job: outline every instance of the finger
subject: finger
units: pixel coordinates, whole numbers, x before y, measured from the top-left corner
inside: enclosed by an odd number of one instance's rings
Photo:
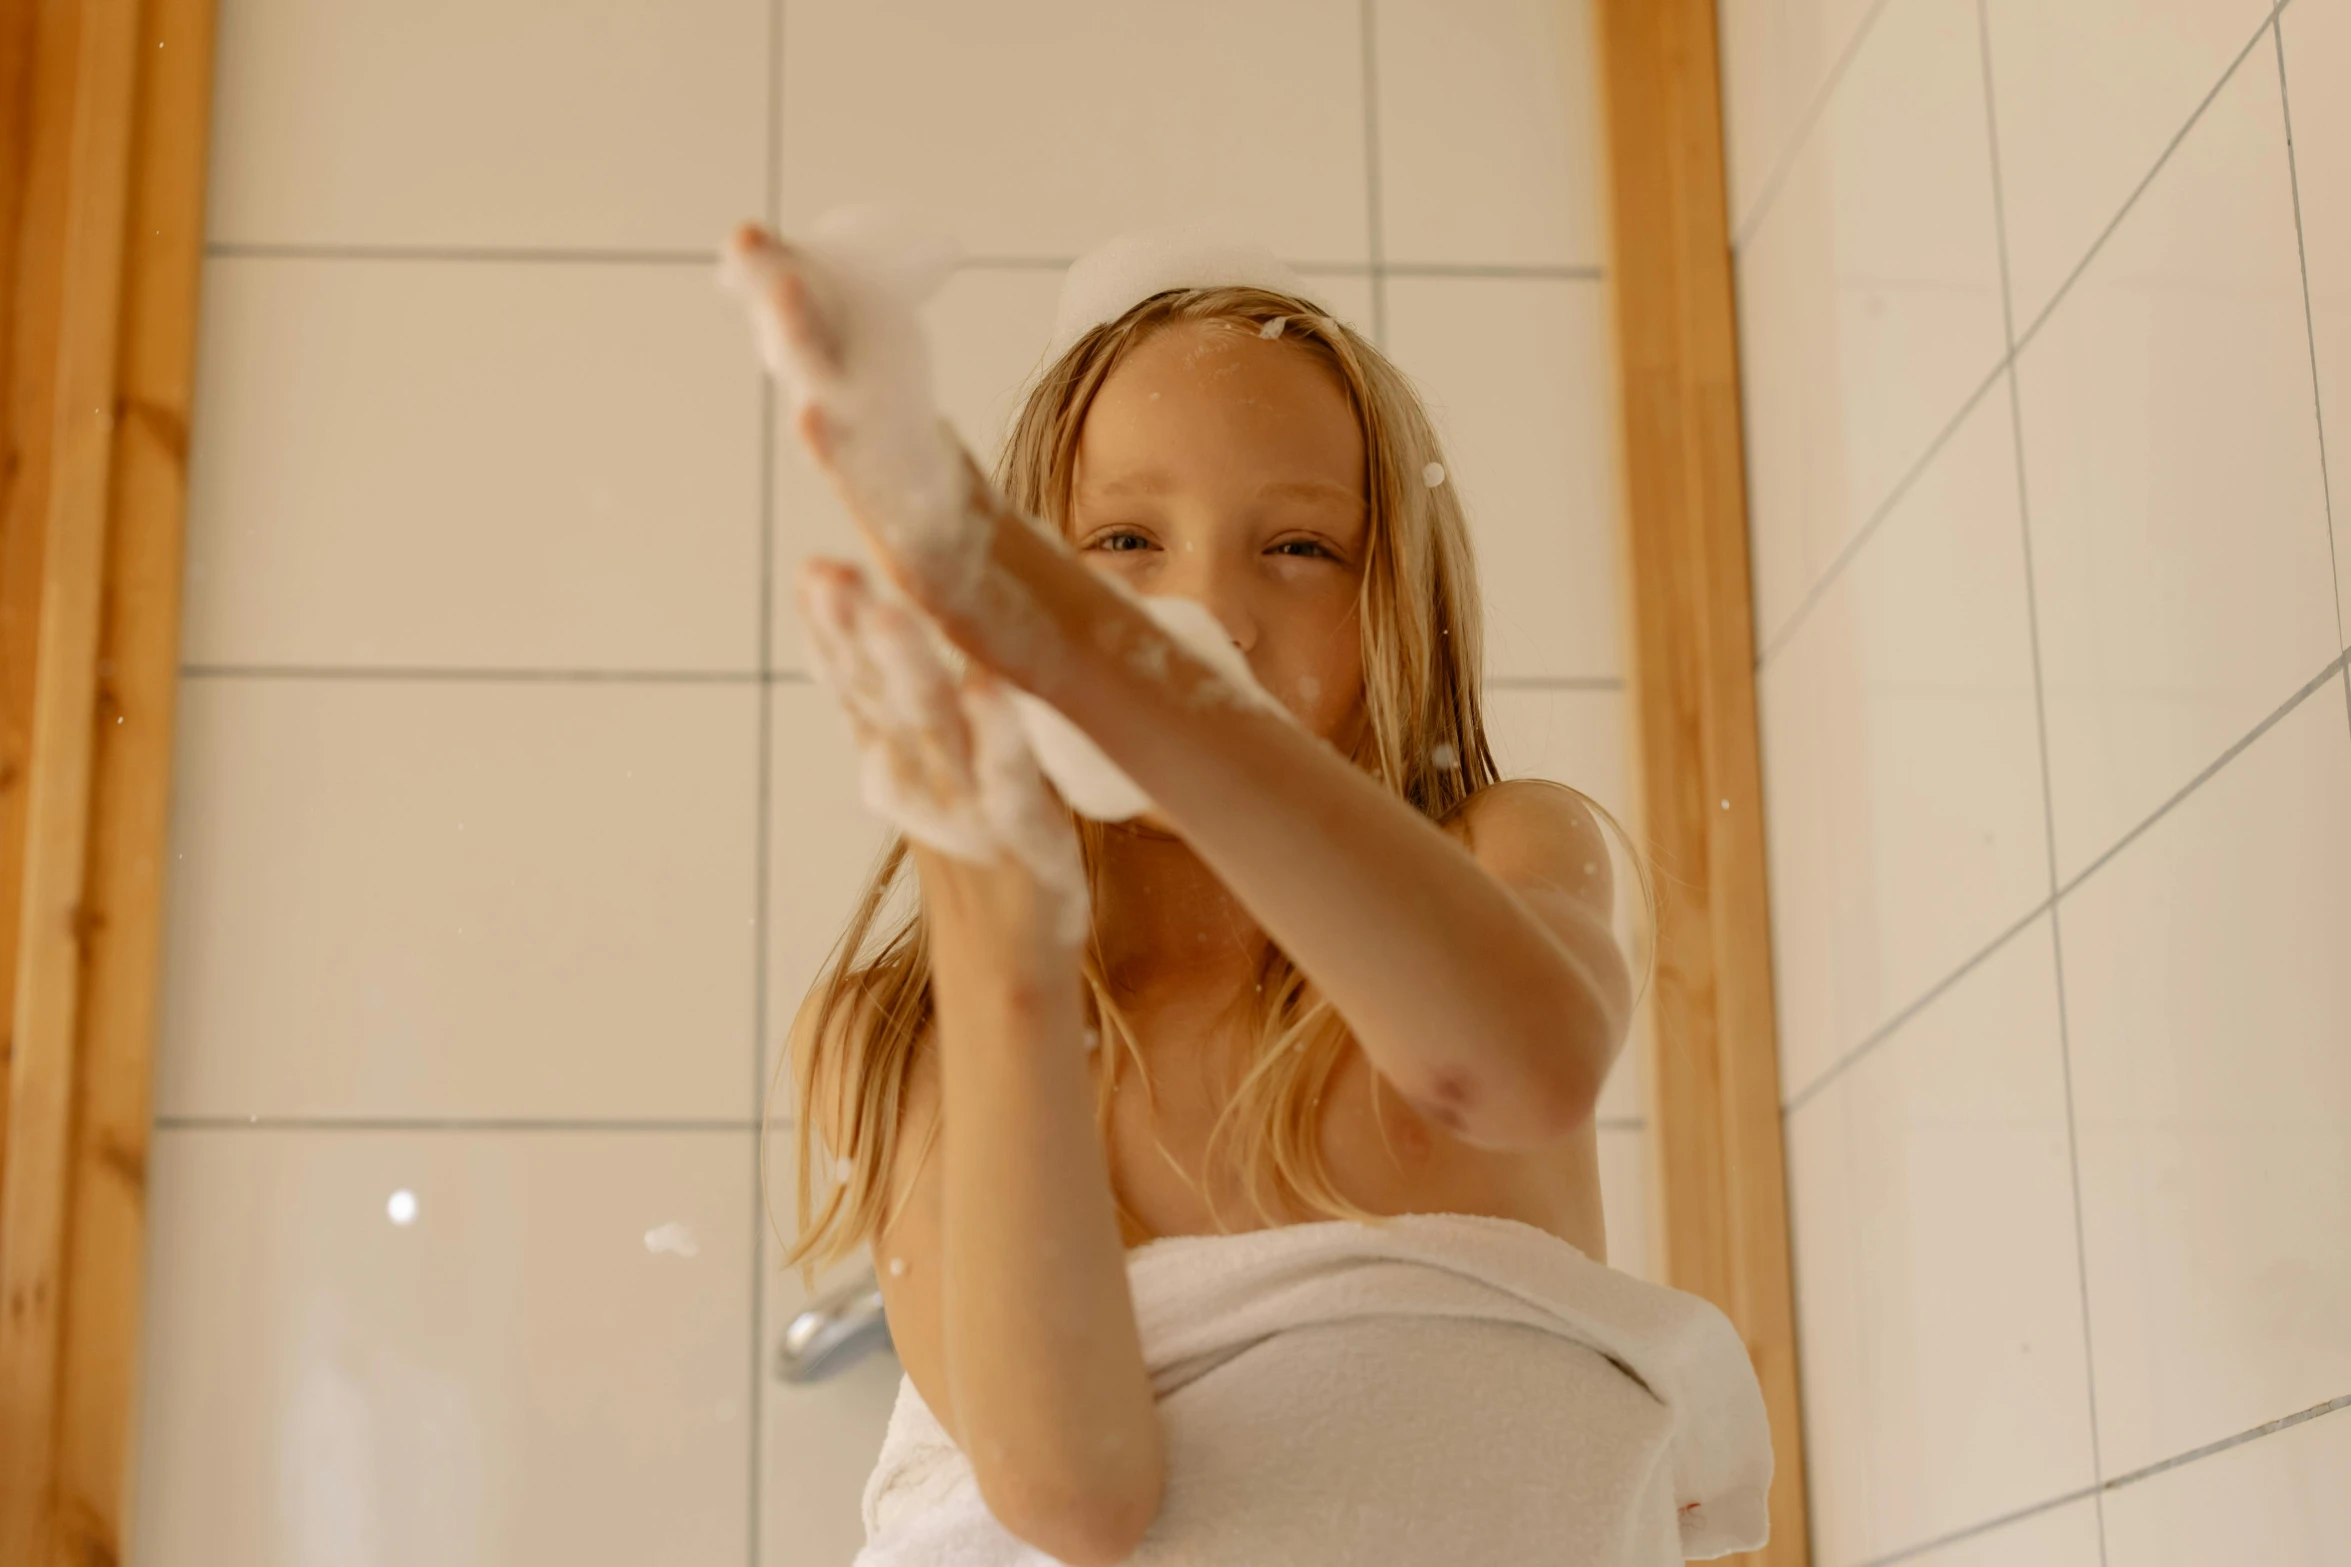
[[[798,359],[830,375],[839,375],[845,361],[844,345],[839,331],[818,297],[819,292],[806,269],[805,257],[789,252],[788,268],[777,273],[770,295],[785,330],[786,338]]]

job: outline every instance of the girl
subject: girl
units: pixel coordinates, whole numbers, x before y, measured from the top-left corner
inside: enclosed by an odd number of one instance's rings
[[[796,431],[842,492],[883,569],[967,660],[959,683],[929,651],[914,613],[880,599],[855,566],[813,560],[799,586],[822,671],[851,711],[870,786],[916,838],[895,840],[791,1034],[800,1125],[800,1234],[787,1259],[808,1273],[868,1243],[908,1379],[972,1465],[990,1509],[1010,1532],[1071,1564],[1122,1560],[1155,1516],[1165,1456],[1128,1290],[1127,1251],[1157,1238],[1404,1214],[1476,1214],[1521,1221],[1603,1260],[1593,1105],[1627,1032],[1635,985],[1611,929],[1613,887],[1600,810],[1564,786],[1498,780],[1481,719],[1479,602],[1464,520],[1428,420],[1407,381],[1377,350],[1302,294],[1210,280],[1149,294],[1087,329],[1045,372],[1016,419],[992,486],[970,469],[960,501],[916,526],[908,493],[846,459],[872,410],[852,397],[803,407]],[[1076,724],[1153,802],[1126,823],[1077,819],[1048,792],[1019,737],[1006,687],[1033,693]],[[790,356],[820,380],[854,355],[852,323],[803,250],[751,229],[736,237]],[[1284,713],[1251,701],[1144,612],[1137,597],[1182,596],[1204,606]],[[919,899],[876,933],[909,859]],[[814,1206],[811,1133],[841,1183]]]

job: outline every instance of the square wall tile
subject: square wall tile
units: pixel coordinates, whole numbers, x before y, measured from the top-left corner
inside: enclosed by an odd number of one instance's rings
[[[2351,742],[2339,676],[2310,697],[2064,899],[2061,912],[2099,1434],[2106,1473],[2124,1474],[2346,1393],[2351,1380],[2351,1072],[2344,1023],[2351,1008]]]
[[[158,1132],[153,1150],[135,1527],[142,1560],[200,1567],[362,1562],[392,1567],[555,1560],[612,1567],[742,1560],[749,1544],[752,1140],[745,1132],[334,1132],[238,1129]]]
[[[1872,1525],[1871,1434],[1864,1369],[1863,1301],[1851,1127],[1841,1084],[1790,1108],[1783,1121],[1788,1183],[1788,1206],[1811,1545],[1818,1567],[1847,1567],[1868,1559]]]
[[[2116,1489],[2105,1498],[2108,1567],[2203,1567],[2210,1563],[2330,1564],[2343,1561],[2351,1518],[2351,1409],[2341,1409]]]
[[[1739,254],[1736,265],[1758,647],[1769,649],[1854,533],[1876,513],[1986,380],[2005,352],[1991,161],[1973,0],[1890,0],[1869,27],[1771,203]]]
[[[232,257],[206,265],[189,526],[184,654],[195,663],[754,672],[759,660],[761,374],[735,307],[702,266]]]
[[[1595,22],[1586,0],[1374,0],[1379,196],[1384,258],[1393,265],[1418,263],[1598,267],[1604,262],[1603,189]]]
[[[2009,398],[2004,384],[1980,400],[1761,671],[1759,685],[1782,1075],[1792,1095],[2047,898],[2049,882],[2026,577]]]
[[[878,1459],[903,1376],[902,1364],[886,1344],[817,1383],[792,1384],[775,1376],[776,1353],[794,1316],[810,1301],[797,1268],[781,1266],[787,1240],[797,1234],[797,1164],[793,1129],[779,1120],[765,1134],[768,1222],[763,1227],[762,1332],[760,1342],[761,1492],[760,1567],[842,1567],[865,1543],[861,1506],[864,1487]],[[862,1245],[850,1256],[816,1275],[815,1295],[874,1277],[870,1250]]]
[[[856,754],[846,718],[830,693],[812,683],[788,682],[771,690],[767,912],[766,1111],[779,1119],[795,1115],[790,1072],[782,1057],[793,1019],[844,933],[891,830],[861,801]],[[877,921],[872,944],[895,928],[894,919]],[[909,863],[902,872],[909,903],[914,870]]]
[[[2021,336],[2090,250],[2263,24],[2270,0],[2072,0],[2057,6],[2034,0],[1986,0],[1989,65],[1998,127],[2004,213],[2016,327]],[[2257,67],[2275,77],[2269,62]]]
[[[2346,642],[2351,644],[2351,100],[2339,90],[2341,71],[2351,56],[2351,0],[2299,0],[2280,16],[2305,267],[2320,396],[2333,488],[2333,540],[2338,582],[2338,610]]]
[[[756,690],[746,685],[206,678],[182,685],[155,1104],[162,1115],[246,1116],[743,1118],[750,1112],[753,1054]]]
[[[1043,355],[1051,336],[1061,271],[1044,269],[967,268],[956,272],[922,312],[932,352],[934,398],[982,467],[992,472],[1001,446],[1029,385],[1044,370]],[[772,663],[778,669],[803,670],[808,667],[794,586],[799,564],[814,553],[871,563],[847,511],[791,430],[787,401],[780,393],[775,400],[777,427],[773,445],[775,521]]]
[[[2102,1556],[2097,1501],[2085,1498],[2026,1517],[1943,1547],[1904,1559],[1918,1567],[2117,1567],[2112,1558]]]
[[[1489,677],[1608,677],[1622,672],[1618,428],[1605,289],[1599,282],[1554,279],[1393,277],[1386,281],[1388,353],[1421,389],[1443,444],[1449,484],[1458,484],[1469,521],[1486,608],[1486,666]]]
[[[764,211],[770,44],[768,0],[528,0],[496,5],[440,0],[391,5],[320,5],[311,0],[226,0],[220,13],[207,221],[215,243],[353,246],[716,248],[732,223]]]
[[[1862,1554],[1885,1556],[2095,1482],[2056,970],[2046,917],[2019,933],[1825,1090],[1845,1098],[1871,1502]]]
[[[2022,437],[2048,727],[2050,785],[2060,877],[2069,880],[2312,678],[2340,648],[2295,229],[2275,59],[2258,59],[2235,73],[2018,358]]]
[[[946,224],[973,256],[1074,256],[1126,229],[1208,219],[1237,227],[1294,261],[1364,261],[1369,258],[1360,11],[1354,0],[1310,0],[1274,7],[1224,0],[1186,7],[1180,18],[1134,6],[1048,0],[976,7],[936,0],[797,0],[785,10],[782,76],[781,210],[786,225],[803,225],[835,206],[877,199],[907,203]]]
[[[1854,48],[1878,0],[1742,0],[1718,8],[1721,95],[1724,109],[1729,218],[1734,237],[1742,243],[1762,209],[1774,177],[1799,146],[1838,63]]]

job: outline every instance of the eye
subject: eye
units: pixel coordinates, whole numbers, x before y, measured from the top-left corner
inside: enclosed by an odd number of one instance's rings
[[[1131,528],[1120,527],[1106,530],[1089,541],[1085,548],[1113,553],[1133,553],[1150,547],[1150,540],[1139,531]]]
[[[1339,558],[1334,552],[1316,540],[1304,538],[1295,538],[1280,541],[1270,547],[1273,552],[1297,554],[1305,558],[1317,557],[1334,560]]]

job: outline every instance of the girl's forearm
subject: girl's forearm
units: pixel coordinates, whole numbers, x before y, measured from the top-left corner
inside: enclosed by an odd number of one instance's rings
[[[1164,1464],[1156,1406],[1141,1349],[1083,1047],[1079,998],[1074,982],[1064,991],[1018,993],[1008,986],[941,997],[944,1128],[943,1330],[945,1358],[962,1440],[991,1506],[1009,1528],[1067,1560],[1122,1557],[1157,1507]]]
[[[1024,641],[1055,652],[1012,674],[1069,715],[1152,797],[1155,805],[1268,932],[1327,994],[1384,1075],[1432,1116],[1472,1140],[1503,1146],[1539,1142],[1588,1113],[1625,1026],[1625,1002],[1609,979],[1622,973],[1612,934],[1596,917],[1563,940],[1447,834],[1329,748],[1276,716],[1201,697],[1218,677],[1171,642],[1166,658],[1128,656],[1150,639],[1167,640],[1147,616],[1068,555],[1034,541],[1025,526],[1001,529],[995,560],[1053,635]]]

